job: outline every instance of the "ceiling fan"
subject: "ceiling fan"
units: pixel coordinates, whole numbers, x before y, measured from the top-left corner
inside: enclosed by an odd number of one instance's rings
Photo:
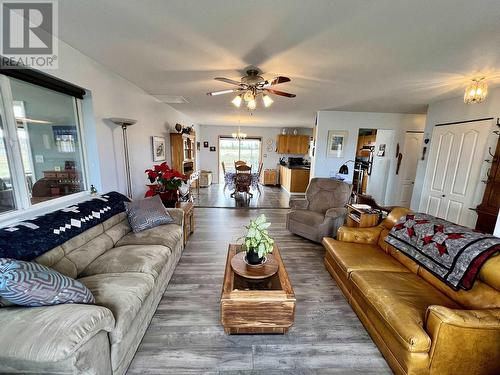
[[[237,93],[237,96],[231,101],[236,107],[240,107],[243,101],[247,102],[247,107],[251,110],[256,109],[256,100],[258,95],[262,95],[262,99],[265,107],[269,107],[273,102],[273,101],[269,94],[293,98],[297,95],[276,90],[270,87],[279,84],[288,82],[292,79],[283,76],[279,76],[269,80],[264,79],[260,74],[259,70],[255,69],[249,69],[246,76],[242,77],[240,81],[219,77],[215,78],[215,80],[238,86],[237,88],[211,92],[206,94],[210,96],[215,96],[233,93]]]

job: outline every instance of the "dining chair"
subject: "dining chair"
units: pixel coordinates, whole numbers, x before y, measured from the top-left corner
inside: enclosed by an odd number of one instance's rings
[[[253,195],[250,191],[250,189],[252,181],[252,175],[249,173],[243,173],[245,172],[239,173],[237,171],[235,179],[235,190],[231,195],[231,197],[234,197],[237,192],[240,193],[245,193],[247,197],[248,199],[248,197],[252,198],[254,196]]]
[[[244,173],[247,174],[251,174],[252,167],[245,164],[246,165],[242,165],[236,166],[236,174]]]
[[[234,162],[235,168],[236,168],[241,165],[246,165],[246,162],[241,160],[236,161]]]

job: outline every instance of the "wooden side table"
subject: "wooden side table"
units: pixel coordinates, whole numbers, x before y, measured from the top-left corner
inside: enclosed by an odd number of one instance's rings
[[[194,219],[194,206],[193,202],[190,201],[186,202],[176,202],[176,208],[181,208],[184,212],[184,224],[183,228],[184,246],[185,246],[189,237],[194,231],[195,226]]]
[[[369,227],[376,226],[379,222],[380,217],[380,213],[375,211],[371,209],[358,208],[350,204],[346,205],[347,211],[347,218],[346,225],[349,227]]]

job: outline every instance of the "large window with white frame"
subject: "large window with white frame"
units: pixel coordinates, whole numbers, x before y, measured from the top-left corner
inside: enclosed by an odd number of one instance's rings
[[[15,211],[29,209],[30,207],[87,190],[87,182],[85,170],[84,142],[79,113],[79,98],[14,78],[0,75],[0,215]]]

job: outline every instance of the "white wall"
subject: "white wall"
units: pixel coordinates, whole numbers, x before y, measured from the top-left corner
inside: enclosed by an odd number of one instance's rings
[[[219,136],[231,136],[232,133],[237,131],[238,126],[223,126],[201,125],[197,137],[201,144],[201,148],[199,154],[200,163],[199,165],[200,169],[208,170],[213,172],[213,181],[218,183],[218,145],[218,140]],[[253,127],[245,126],[241,126],[241,131],[250,136],[262,137],[262,154],[263,168],[276,168],[280,157],[288,157],[288,154],[279,154],[275,152],[277,135],[281,133],[282,128],[261,126]],[[297,128],[299,134],[303,134],[312,135],[312,128]],[[208,141],[210,146],[216,146],[216,152],[210,152],[208,148],[203,147],[203,141]],[[267,151],[266,139],[273,139],[272,152]]]
[[[335,111],[319,111],[317,124],[316,154],[312,161],[312,169],[311,176],[316,177],[329,177],[336,174],[342,164],[349,160],[354,160],[355,158],[359,128],[394,130],[393,142],[388,142],[391,138],[389,134],[386,149],[385,158],[387,162],[377,159],[377,164],[385,164],[388,169],[388,179],[386,183],[385,194],[379,193],[386,196],[384,204],[394,204],[399,186],[399,176],[395,176],[396,163],[395,152],[397,142],[403,148],[405,131],[420,131],[424,129],[426,115],[416,114],[405,114]],[[329,130],[345,130],[349,132],[344,156],[343,158],[333,158],[327,157],[327,142]],[[349,173],[348,180],[352,181],[353,175],[353,163],[348,163]]]
[[[424,138],[429,138],[430,142],[427,146],[429,151],[432,141],[432,131],[436,124],[492,117],[496,118],[500,116],[500,88],[489,90],[489,94],[485,102],[477,104],[464,104],[463,97],[454,98],[437,102],[429,105],[425,129],[425,134]],[[422,182],[415,185],[412,201],[412,208],[418,209],[420,203],[424,177],[427,164],[427,158],[423,161],[419,160],[416,180]],[[496,142],[499,138],[492,134],[489,140],[489,145],[495,149]],[[482,197],[481,188],[484,192],[484,186],[479,186],[476,195]],[[484,162],[481,174],[482,177],[486,174],[487,166]]]
[[[160,102],[140,88],[116,74],[111,70],[84,55],[64,42],[59,43],[59,70],[46,70],[46,73],[80,86],[90,91],[92,95],[86,95],[83,105],[84,125],[88,143],[90,183],[95,185],[102,192],[114,190],[126,192],[125,168],[123,159],[122,132],[121,128],[104,120],[110,117],[121,117],[137,119],[137,124],[129,128],[128,132],[133,192],[135,198],[144,195],[146,182],[144,170],[152,166],[151,135],[165,136],[167,140],[167,150],[169,150],[169,134],[177,122],[186,126],[194,125],[191,119],[164,103]],[[167,161],[171,161],[169,151]]]

